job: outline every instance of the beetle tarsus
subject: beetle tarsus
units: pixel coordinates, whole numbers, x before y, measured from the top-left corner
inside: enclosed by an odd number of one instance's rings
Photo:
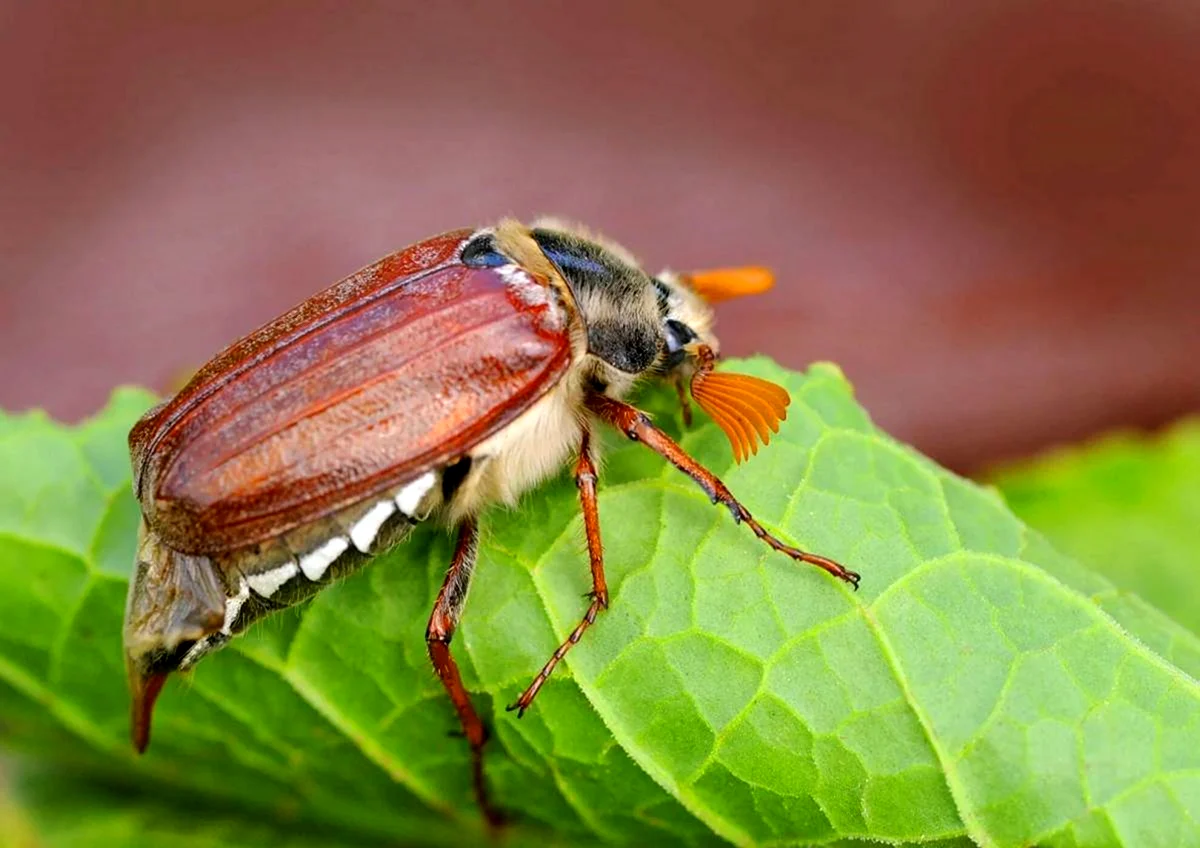
[[[835,561],[828,558],[806,552],[782,542],[763,528],[752,518],[747,514],[746,521],[758,537],[775,550],[785,554],[795,560],[816,566],[837,578],[849,584],[857,591],[861,577],[858,573],[850,570]]]
[[[607,589],[597,589],[585,615],[564,642],[562,642],[530,685],[514,703],[507,708],[508,711],[517,710],[519,719],[529,707],[557,665],[580,640],[585,632],[594,622],[599,612],[608,606]]]

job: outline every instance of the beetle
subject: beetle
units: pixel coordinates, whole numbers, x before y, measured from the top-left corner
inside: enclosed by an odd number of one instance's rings
[[[452,703],[470,747],[474,793],[488,820],[500,820],[487,795],[482,753],[487,735],[450,650],[476,561],[479,514],[491,503],[515,504],[522,494],[573,460],[593,583],[579,623],[509,708],[523,715],[557,665],[609,605],[597,503],[596,426],[608,424],[666,458],[775,551],[822,569],[857,588],[860,576],[830,559],[790,546],[763,527],[721,482],[624,398],[640,379],[661,379],[677,385],[685,422],[691,422],[687,393],[725,431],[738,462],[757,452],[786,415],[787,391],[763,379],[715,370],[719,352],[711,303],[771,287],[771,274],[758,268],[650,275],[619,245],[551,218],[525,225],[507,218],[491,228],[451,231],[391,254],[328,288],[220,352],[174,397],[145,413],[128,434],[135,491],[142,517],[124,624],[124,652],[132,698],[131,737],[139,753],[149,745],[152,708],[169,673],[187,670],[264,615],[298,603],[400,541],[415,525],[430,518],[457,529],[455,551],[425,629],[429,658]]]

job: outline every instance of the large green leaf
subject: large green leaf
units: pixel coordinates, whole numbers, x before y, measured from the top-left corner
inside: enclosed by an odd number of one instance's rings
[[[564,474],[525,500],[520,510],[489,515],[477,577],[456,645],[468,686],[495,731],[488,767],[496,796],[517,817],[516,838],[632,844],[795,843],[867,840],[999,845],[1195,844],[1200,812],[1200,648],[1194,634],[1055,551],[1016,519],[995,495],[949,474],[875,430],[836,368],[820,365],[803,377],[755,359],[734,366],[787,383],[795,402],[779,436],[757,459],[735,469],[720,431],[707,424],[682,435],[684,447],[719,472],[761,520],[801,546],[838,558],[864,574],[860,593],[766,549],[686,480],[641,446],[610,438],[600,503],[613,603],[521,721],[503,710],[582,614],[589,581],[573,484]],[[73,430],[34,414],[0,419],[0,731],[15,749],[70,770],[73,780],[29,783],[30,814],[57,844],[101,844],[62,831],[63,809],[121,833],[182,832],[181,844],[218,844],[234,820],[353,845],[397,838],[429,845],[482,834],[471,799],[465,747],[424,655],[423,626],[450,553],[449,534],[433,527],[302,608],[266,621],[162,694],[151,751],[139,761],[129,752],[119,629],[137,514],[127,483],[123,432],[151,398],[124,390],[100,416]],[[667,429],[679,434],[673,399],[664,391],[643,399]],[[93,784],[124,787],[112,803]]]
[[[1058,450],[1028,463],[1019,464],[995,473],[994,480],[1017,515],[1047,535],[1061,549],[1097,569],[1120,588],[1134,591],[1200,636],[1200,419],[1182,422],[1161,436],[1149,437],[1128,433],[1111,435],[1088,445]]]

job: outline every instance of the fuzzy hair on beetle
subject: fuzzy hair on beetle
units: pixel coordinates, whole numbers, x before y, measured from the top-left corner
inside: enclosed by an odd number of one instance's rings
[[[470,745],[474,793],[489,822],[502,819],[489,794],[482,761],[487,732],[462,681],[450,646],[465,603],[477,555],[479,517],[490,505],[509,504],[567,465],[574,467],[593,586],[578,624],[509,708],[523,715],[557,665],[609,605],[597,502],[596,430],[608,425],[664,457],[766,545],[796,561],[812,564],[857,588],[859,575],[829,559],[791,547],[758,523],[722,482],[624,399],[641,380],[673,383],[690,424],[690,398],[725,432],[738,463],[757,453],[786,416],[787,391],[763,379],[720,371],[712,304],[771,288],[772,276],[761,267],[650,275],[625,248],[575,226],[546,218],[527,226],[511,219],[483,229],[451,231],[391,254],[314,296],[220,352],[174,397],[149,411],[129,433],[134,486],[143,513],[124,625],[124,651],[132,697],[131,738],[138,752],[147,748],[154,704],[170,672],[186,671],[264,615],[296,604],[395,545],[423,520],[436,521],[457,531],[455,550],[426,627],[428,653]]]

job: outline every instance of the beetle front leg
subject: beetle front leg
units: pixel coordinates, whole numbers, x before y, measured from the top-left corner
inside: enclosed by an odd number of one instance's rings
[[[483,768],[483,748],[488,736],[485,726],[474,708],[450,649],[450,644],[462,612],[476,560],[478,541],[478,528],[474,519],[467,519],[460,527],[456,548],[445,579],[436,599],[426,631],[426,640],[431,661],[455,708],[472,752],[473,784],[477,800],[488,822],[494,826],[503,822],[502,816],[489,802]]]
[[[653,425],[647,415],[629,404],[597,394],[588,395],[586,403],[589,409],[601,418],[619,429],[631,440],[640,441],[662,456],[694,480],[708,495],[713,502],[726,505],[737,522],[745,524],[759,538],[773,549],[781,552],[796,560],[814,565],[858,589],[860,575],[827,558],[800,550],[781,541],[760,525],[743,505],[735,498],[722,481],[691,457],[672,439]]]
[[[583,618],[569,636],[557,649],[529,686],[515,702],[507,707],[507,711],[518,710],[518,718],[524,714],[556,666],[573,646],[579,642],[587,628],[593,624],[599,612],[607,608],[609,599],[603,565],[603,555],[596,495],[597,474],[591,451],[590,433],[584,429],[575,475],[585,527],[593,586],[589,595],[591,602]]]

